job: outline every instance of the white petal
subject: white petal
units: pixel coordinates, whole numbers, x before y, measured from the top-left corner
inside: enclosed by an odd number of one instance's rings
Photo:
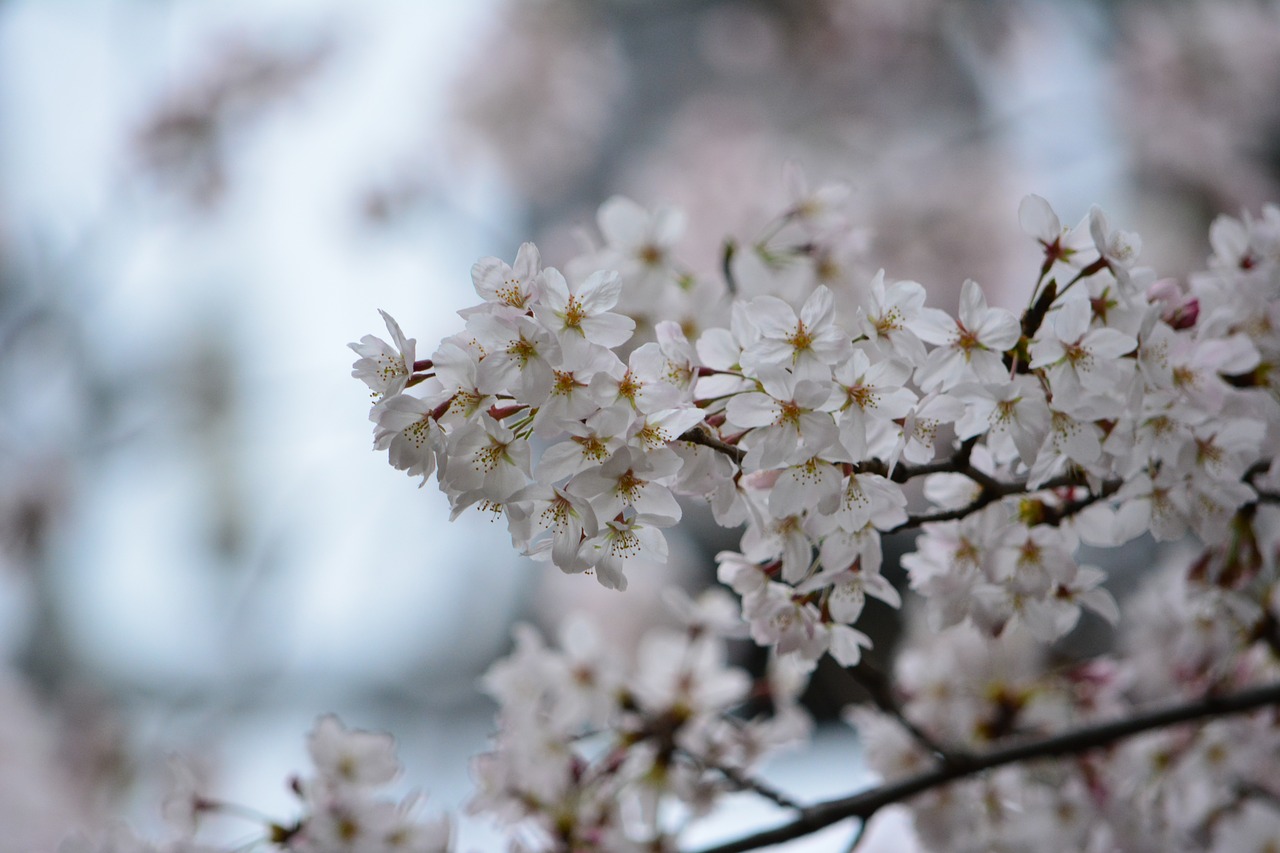
[[[1047,200],[1037,195],[1032,194],[1023,198],[1019,206],[1018,216],[1020,225],[1024,233],[1046,243],[1051,243],[1060,237],[1062,232],[1061,222]]]

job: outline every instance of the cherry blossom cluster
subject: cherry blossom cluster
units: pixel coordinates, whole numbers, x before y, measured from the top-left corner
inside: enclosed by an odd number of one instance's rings
[[[1091,724],[1124,719],[1155,704],[1168,706],[1171,699],[1234,694],[1253,685],[1277,683],[1280,669],[1280,507],[1260,505],[1236,544],[1205,549],[1197,558],[1154,572],[1126,608],[1123,638],[1117,653],[1062,667],[1050,667],[1044,648],[1028,630],[1013,628],[994,639],[965,624],[919,634],[897,661],[896,691],[901,701],[901,718],[854,706],[845,715],[867,746],[867,760],[889,782],[988,752],[1002,742],[1042,738]],[[1274,769],[1280,758],[1280,716],[1270,709],[1245,716],[1226,716],[1200,725],[1159,729],[1080,755],[1015,763],[925,793],[912,801],[916,830],[928,849],[1111,850],[1263,850],[1280,843],[1280,791]]]
[[[291,822],[274,822],[242,807],[207,797],[191,770],[180,764],[175,766],[177,780],[165,804],[165,814],[181,836],[160,846],[141,839],[121,825],[95,843],[79,838],[64,844],[64,853],[228,853],[228,848],[211,846],[194,840],[200,823],[207,817],[222,814],[263,824],[262,848],[301,853],[449,853],[452,849],[452,821],[447,817],[425,820],[416,815],[420,798],[416,793],[396,802],[381,790],[399,778],[401,770],[393,738],[387,734],[348,729],[332,714],[320,718],[306,740],[314,771],[311,777],[293,777],[288,783],[302,805],[303,814]]]
[[[391,735],[346,729],[335,716],[322,716],[308,737],[307,746],[315,771],[313,777],[294,780],[293,786],[304,806],[305,814],[289,827],[272,827],[272,840],[286,849],[306,853],[400,853],[447,853],[451,848],[451,822],[446,818],[423,821],[415,814],[420,797],[414,793],[399,802],[389,799],[379,790],[396,780],[402,771]]]
[[[478,789],[470,809],[493,816],[509,830],[516,850],[639,851],[673,851],[679,834],[690,822],[710,811],[724,794],[741,789],[760,790],[749,774],[761,757],[779,747],[806,739],[811,722],[796,700],[807,681],[807,669],[776,659],[765,682],[755,687],[746,672],[726,663],[725,633],[742,635],[735,603],[722,591],[710,590],[695,603],[678,596],[673,601],[685,623],[682,629],[654,628],[646,634],[630,660],[584,616],[573,617],[560,627],[558,648],[548,647],[531,626],[517,628],[515,652],[489,669],[482,686],[500,705],[493,751],[475,757],[472,769]],[[748,715],[765,699],[772,713]]]
[[[1280,423],[1280,208],[1213,224],[1208,269],[1179,284],[1137,266],[1138,237],[1113,228],[1098,209],[1067,229],[1043,199],[1028,197],[1019,209],[1022,226],[1043,252],[1039,273],[1021,316],[990,305],[977,282],[963,283],[957,316],[926,305],[924,286],[879,275],[837,288],[851,238],[838,186],[809,191],[797,179],[790,206],[751,244],[726,243],[719,277],[692,272],[674,258],[682,217],[615,198],[599,214],[604,244],[556,271],[527,243],[512,264],[485,258],[472,271],[481,304],[462,312],[465,328],[424,358],[388,315],[389,341],[364,337],[353,373],[372,389],[375,443],[398,469],[439,483],[457,513],[476,506],[504,521],[517,549],[621,590],[637,555],[665,556],[664,530],[681,519],[680,496],[705,500],[720,523],[744,527],[740,550],[719,555],[719,578],[737,594],[673,600],[683,628],[651,630],[628,658],[584,621],[569,620],[552,648],[531,627],[517,630],[515,652],[491,668],[483,685],[500,706],[493,750],[475,758],[473,811],[493,816],[511,832],[513,850],[667,851],[730,791],[748,791],[798,815],[792,825],[722,845],[747,850],[851,816],[866,821],[882,805],[911,798],[919,839],[931,849],[1240,850],[1280,844],[1274,767],[1280,759],[1280,718],[1272,707],[1280,698],[1280,472],[1272,456]],[[291,823],[261,819],[264,844],[301,853],[451,850],[451,821],[417,818],[415,797],[397,803],[380,792],[400,772],[389,736],[350,731],[325,716],[308,739],[315,775],[293,781],[303,814]],[[828,653],[870,691],[875,706],[848,712],[885,784],[883,798],[800,805],[758,778],[761,757],[807,736],[811,723],[798,701],[817,660]],[[1120,650],[1082,663],[1053,660],[1049,643],[1073,629],[1085,608],[1113,622],[1120,616],[1100,569],[1080,563],[1080,545],[1117,546],[1145,533],[1186,558],[1178,569],[1154,575],[1130,605]],[[915,550],[902,559],[923,618],[889,681],[859,659],[871,641],[857,627],[869,595],[896,609],[904,600],[882,573],[881,536],[918,529]],[[169,804],[188,831],[160,849],[122,831],[82,850],[206,852],[193,838],[195,818],[237,811],[188,785]],[[739,635],[770,649],[770,669],[760,684],[727,661],[726,640]],[[1172,701],[1196,712],[1185,721],[1230,712],[1204,725],[1179,727],[1143,714]],[[1128,720],[1142,723],[1117,735],[1106,725]]]
[[[537,248],[525,243],[511,266],[495,258],[481,260],[473,268],[473,281],[484,302],[465,312],[466,330],[444,342],[428,361],[415,362],[415,345],[388,316],[391,344],[371,336],[352,346],[361,357],[353,371],[373,389],[377,447],[388,449],[393,466],[425,478],[435,471],[457,514],[473,504],[505,516],[516,546],[529,555],[551,558],[565,572],[593,571],[603,585],[626,588],[625,564],[642,554],[665,560],[667,544],[661,531],[682,517],[672,489],[698,473],[682,461],[678,437],[704,420],[704,411],[693,404],[697,356],[677,323],[659,322],[654,341],[634,349],[625,362],[614,350],[631,340],[636,321],[615,311],[625,282],[617,270],[597,270],[581,278],[541,266]],[[603,208],[600,219],[619,246],[629,240],[645,252],[644,266],[621,264],[630,287],[665,268],[662,239],[670,239],[674,217],[649,216],[621,198]],[[544,445],[536,469],[532,469],[533,441]]]
[[[1114,621],[1117,605],[1101,587],[1104,572],[1075,561],[1078,544],[1116,546],[1149,530],[1160,541],[1193,532],[1210,545],[1230,536],[1237,512],[1256,503],[1262,479],[1275,480],[1267,450],[1280,440],[1277,383],[1280,211],[1269,207],[1260,220],[1221,220],[1214,226],[1211,268],[1184,287],[1137,266],[1138,236],[1115,228],[1098,208],[1068,229],[1044,200],[1031,195],[1020,205],[1020,224],[1042,249],[1043,263],[1022,317],[990,305],[979,283],[964,281],[957,316],[926,305],[925,287],[883,275],[835,287],[832,266],[852,241],[838,185],[810,191],[793,177],[793,202],[749,248],[726,242],[723,276],[694,275],[673,258],[683,217],[614,198],[599,211],[603,245],[558,269],[543,266],[533,245],[522,245],[513,266],[492,257],[476,263],[471,276],[482,303],[461,313],[466,325],[423,362],[390,316],[391,343],[369,335],[358,344],[354,373],[372,388],[375,441],[395,467],[425,478],[434,472],[457,513],[475,504],[504,518],[516,548],[571,572],[591,571],[607,587],[626,588],[626,566],[639,555],[665,558],[664,530],[682,516],[677,494],[705,499],[721,524],[744,527],[741,550],[720,556],[720,578],[738,592],[754,641],[815,660],[827,652],[853,666],[871,641],[855,627],[868,595],[897,608],[900,596],[880,575],[882,533],[922,527],[916,551],[903,560],[936,628],[969,622],[992,636],[1019,622],[1046,641],[1066,634],[1086,608]],[[905,489],[923,480],[923,498]]]

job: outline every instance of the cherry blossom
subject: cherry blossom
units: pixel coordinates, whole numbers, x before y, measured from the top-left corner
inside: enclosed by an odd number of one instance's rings
[[[926,357],[926,351],[918,333],[917,324],[926,299],[925,287],[914,281],[899,281],[886,285],[884,269],[878,271],[866,287],[866,301],[859,309],[855,331],[877,345],[883,340],[885,346],[915,367],[922,366]]]
[[[573,346],[585,340],[599,346],[610,348],[620,345],[631,337],[635,321],[610,311],[617,303],[621,290],[621,279],[615,271],[600,271],[593,273],[580,284],[571,286],[557,270],[549,267],[544,273],[544,293],[534,310],[537,319],[558,336],[562,346]]]
[[[402,393],[385,401],[370,415],[376,419],[375,447],[388,450],[390,465],[412,476],[421,475],[423,485],[436,469],[437,461],[445,449],[446,435],[439,423],[444,408],[448,406],[452,396],[437,386],[433,395],[425,398]]]
[[[1039,242],[1045,254],[1045,261],[1040,274],[1042,279],[1049,277],[1057,267],[1083,267],[1094,258],[1093,245],[1084,220],[1072,229],[1065,228],[1047,201],[1038,195],[1030,194],[1021,201],[1018,211],[1019,222],[1024,232]]]
[[[801,461],[807,456],[821,454],[834,442],[838,432],[835,423],[827,409],[831,394],[829,384],[800,378],[777,367],[761,368],[759,379],[762,390],[735,396],[728,403],[726,414],[730,422],[741,428],[754,429],[747,441],[748,453],[745,463],[746,470],[758,470]]]
[[[403,390],[414,371],[416,341],[405,337],[398,323],[386,312],[380,311],[392,339],[391,344],[371,335],[364,336],[359,343],[348,344],[360,357],[353,366],[352,376],[365,382],[375,399],[393,396]]]
[[[850,357],[835,367],[834,376],[837,397],[843,392],[844,400],[838,404],[840,445],[850,454],[850,461],[865,459],[869,455],[867,437],[869,424],[879,421],[879,426],[907,415],[917,400],[916,395],[905,385],[911,374],[911,366],[895,358],[885,358],[872,363],[866,350],[860,347],[853,350]]]
[[[746,372],[756,373],[765,365],[780,365],[786,367],[798,378],[821,382],[829,380],[831,368],[851,356],[851,344],[834,323],[834,303],[830,289],[819,285],[805,302],[797,316],[786,302],[775,297],[761,296],[751,302],[750,307],[760,338],[745,351],[740,361]]]
[[[616,269],[628,286],[627,291],[637,296],[652,291],[659,285],[678,277],[673,268],[673,256],[676,244],[683,234],[685,227],[685,217],[682,211],[667,206],[650,213],[635,202],[622,196],[615,196],[601,205],[598,214],[599,225],[606,242],[606,250],[594,261],[604,268]],[[627,307],[634,310],[644,303],[632,297]]]
[[[1050,385],[1066,404],[1080,395],[1103,393],[1123,383],[1122,367],[1132,363],[1117,360],[1135,349],[1138,343],[1134,338],[1109,327],[1090,328],[1091,306],[1088,299],[1073,297],[1064,300],[1053,314],[1052,323],[1044,327],[1047,333],[1033,342],[1030,349],[1032,369],[1047,367],[1046,378]]]
[[[533,243],[523,243],[519,248],[514,265],[509,265],[494,256],[476,261],[471,271],[472,281],[477,294],[488,303],[496,304],[522,313],[528,309],[538,296],[541,257],[536,247]]]
[[[1271,450],[1280,431],[1280,313],[1280,208],[1212,226],[1210,267],[1181,286],[1133,265],[1141,242],[1096,211],[1069,229],[1042,197],[1024,199],[1017,217],[1042,254],[1022,317],[989,305],[979,284],[964,282],[958,318],[925,306],[925,287],[912,281],[835,282],[818,274],[821,259],[849,250],[840,191],[811,193],[793,180],[792,199],[758,238],[725,262],[725,281],[701,291],[675,255],[683,217],[614,198],[599,214],[607,248],[570,260],[568,279],[522,246],[514,267],[486,258],[474,272],[482,304],[461,312],[466,327],[420,364],[389,317],[394,345],[366,337],[354,372],[374,391],[375,442],[398,468],[437,479],[456,511],[477,503],[503,518],[517,550],[621,592],[641,561],[668,559],[665,531],[687,515],[681,501],[705,501],[720,524],[742,528],[739,550],[719,553],[717,577],[733,594],[676,603],[685,632],[654,634],[640,644],[634,670],[578,622],[561,633],[559,651],[522,628],[512,657],[491,669],[485,685],[502,706],[493,751],[475,760],[476,808],[519,830],[525,849],[673,850],[681,822],[702,816],[735,786],[778,800],[762,783],[739,775],[766,751],[809,730],[796,696],[824,655],[866,686],[876,706],[845,714],[872,744],[869,760],[887,777],[967,767],[1012,740],[1034,742],[1143,712],[1152,699],[1193,701],[1280,680],[1273,642],[1280,615],[1280,466]],[[1180,733],[1162,730],[1068,759],[1006,764],[927,785],[913,802],[917,831],[927,843],[989,849],[1128,849],[1149,836],[1161,850],[1194,836],[1206,850],[1222,839],[1270,836],[1233,780],[1263,786],[1265,764],[1232,747],[1236,731],[1279,745],[1273,720],[1257,714]],[[1115,548],[1145,533],[1174,550],[1198,549],[1184,569],[1128,602],[1117,601],[1106,571],[1085,561],[1080,544]],[[334,845],[340,818],[369,845],[406,821],[408,805],[333,795],[327,783],[304,787],[312,844]],[[922,624],[886,676],[869,676],[868,596]],[[770,653],[772,716],[746,717],[753,694],[744,675],[726,664],[722,638],[745,635]],[[1077,628],[1106,622],[1130,639],[1112,653],[1046,668],[1050,646]],[[888,533],[920,530],[902,561],[909,590],[896,589],[884,552]],[[695,292],[708,301],[695,324],[684,315]],[[445,837],[428,825],[421,850]]]
[[[962,288],[959,318],[953,318],[938,309],[922,308],[920,319],[914,328],[922,340],[939,346],[931,352],[917,371],[916,380],[922,390],[948,389],[963,381],[998,382],[1009,374],[1002,361],[1002,353],[1017,343],[1020,333],[1018,321],[1010,312],[999,308],[989,308],[980,286],[972,280],[966,280]]]

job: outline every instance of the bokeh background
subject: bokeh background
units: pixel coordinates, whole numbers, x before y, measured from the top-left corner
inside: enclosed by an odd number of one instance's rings
[[[366,389],[351,377],[348,342],[381,330],[376,308],[389,310],[428,355],[472,300],[469,267],[481,255],[512,259],[521,241],[536,239],[548,264],[562,264],[592,237],[595,207],[613,193],[686,207],[691,218],[681,257],[698,274],[715,275],[724,236],[749,237],[785,204],[784,162],[799,164],[811,181],[844,180],[863,240],[856,255],[824,260],[834,283],[869,277],[877,269],[926,284],[933,304],[949,307],[966,276],[1015,309],[1035,277],[1036,248],[1017,231],[1018,199],[1036,191],[1073,223],[1095,202],[1144,237],[1144,260],[1175,276],[1203,263],[1207,222],[1280,196],[1280,4],[1258,0],[443,0],[345,3],[292,0],[0,0],[0,827],[0,851],[54,850],[65,832],[122,818],[159,833],[168,754],[186,754],[219,794],[287,820],[293,807],[283,779],[305,766],[303,736],[321,711],[399,736],[410,781],[430,791],[432,807],[457,809],[467,798],[467,756],[483,748],[491,711],[474,687],[519,618],[551,625],[570,607],[590,607],[622,642],[660,615],[664,585],[705,586],[715,549],[732,542],[695,520],[668,567],[638,572],[626,600],[514,556],[504,531],[468,514],[449,524],[447,502],[371,454]],[[844,791],[858,777],[853,737],[823,728],[822,757],[788,756],[772,772],[801,796]],[[490,828],[465,820],[462,849],[498,849]],[[770,816],[735,813],[705,838]],[[251,840],[251,825],[213,826],[226,840]],[[790,849],[835,849],[831,835]],[[901,843],[890,815],[884,849]]]

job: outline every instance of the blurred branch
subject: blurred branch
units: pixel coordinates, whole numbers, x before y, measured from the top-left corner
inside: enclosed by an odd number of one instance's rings
[[[972,760],[972,756],[951,749],[940,744],[910,720],[893,694],[892,687],[886,675],[863,660],[853,667],[848,667],[844,669],[867,693],[877,708],[883,713],[891,717],[911,735],[921,747],[942,761],[944,765],[962,765]]]
[[[1013,745],[953,763],[854,795],[817,804],[804,809],[800,817],[788,824],[705,849],[699,853],[740,853],[802,837],[843,820],[857,818],[866,821],[882,807],[903,801],[915,795],[988,770],[1023,761],[1052,757],[1075,755],[1106,746],[1133,735],[1172,725],[1241,713],[1264,707],[1280,705],[1280,682],[1241,691],[1230,696],[1210,696],[1179,706],[1141,713],[1115,721],[1084,727],[1060,735]]]

